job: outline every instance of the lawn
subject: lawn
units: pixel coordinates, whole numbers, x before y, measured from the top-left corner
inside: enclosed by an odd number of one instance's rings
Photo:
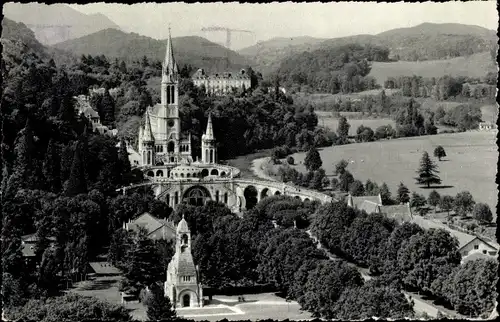
[[[438,78],[444,75],[456,76],[483,77],[490,71],[496,72],[496,68],[491,59],[490,53],[486,52],[472,55],[468,57],[460,57],[443,60],[425,61],[415,62],[409,61],[387,62],[373,62],[369,76],[373,76],[377,81],[382,86],[388,77],[410,76],[415,75],[430,78],[434,77]]]
[[[415,183],[416,171],[423,151],[427,151],[431,156],[435,147],[439,145],[443,146],[448,156],[441,163],[434,158],[439,167],[442,186],[434,188],[442,195],[455,195],[459,192],[465,190],[470,191],[476,201],[487,203],[495,214],[497,199],[497,186],[495,182],[498,156],[495,132],[488,132],[472,131],[462,133],[444,134],[392,140],[353,144],[326,148],[319,152],[323,161],[323,167],[327,174],[332,174],[336,163],[342,159],[349,160],[348,169],[355,178],[364,182],[370,179],[380,184],[386,181],[393,195],[396,193],[398,184],[402,182],[411,190],[427,196],[432,189],[425,189]],[[297,164],[297,170],[305,171],[303,165],[298,163],[303,162],[306,153],[298,153],[293,155]]]
[[[356,135],[357,128],[361,125],[369,127],[374,131],[380,126],[386,125],[390,124],[395,130],[395,123],[392,119],[388,118],[364,118],[362,119],[348,119],[348,123],[350,124],[349,135]],[[318,115],[318,125],[327,127],[332,131],[336,132],[338,127],[338,119],[328,115]]]

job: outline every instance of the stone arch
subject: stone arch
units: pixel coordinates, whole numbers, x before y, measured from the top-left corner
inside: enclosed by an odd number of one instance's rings
[[[293,197],[296,199],[301,200],[300,196],[296,195],[296,196]]]
[[[208,169],[203,169],[201,172],[201,176],[204,177],[208,176],[209,174],[209,173]]]
[[[305,198],[304,201],[305,202],[310,202],[310,199],[309,198]]]
[[[221,177],[225,177],[226,175],[225,171],[222,171],[220,174]]]
[[[157,170],[156,175],[158,177],[163,177],[163,171],[161,170]]]
[[[175,143],[173,141],[169,141],[167,145],[167,152],[169,153],[173,153],[175,149]]]
[[[243,193],[247,210],[254,208],[258,201],[258,193],[257,189],[254,186],[250,185],[245,188]]]
[[[152,171],[148,171],[147,174],[147,176],[152,177],[154,177],[154,172]]]
[[[210,173],[210,175],[215,175],[216,177],[219,173],[217,169],[212,169]]]
[[[181,178],[184,178],[184,173],[182,173],[180,174]]]
[[[212,199],[210,193],[206,187],[196,185],[188,189],[187,189],[182,198],[182,200],[189,204],[197,206],[203,206],[206,202],[207,201]]]
[[[279,190],[278,190],[273,194],[277,196],[282,194],[281,193]]]
[[[264,198],[269,196],[269,192],[270,193],[268,188],[264,188],[264,190],[263,188],[260,194],[260,199],[262,200]]]
[[[188,172],[186,175],[186,178],[190,178],[191,176],[190,172],[189,174]]]

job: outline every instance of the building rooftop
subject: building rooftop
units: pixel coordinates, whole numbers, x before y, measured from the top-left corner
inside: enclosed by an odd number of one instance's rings
[[[165,226],[172,230],[175,230],[172,222],[164,219],[160,219],[146,212],[130,222],[126,224],[126,229],[136,231],[141,227],[145,228],[150,234],[161,228]]]
[[[380,206],[380,212],[384,214],[389,218],[395,219],[396,221],[400,223],[405,222],[409,222],[412,220],[412,216],[411,209],[409,205],[410,204],[404,204],[400,205]]]
[[[121,271],[110,263],[108,262],[90,262],[89,264],[94,272],[97,274],[110,275],[117,275],[121,274]]]

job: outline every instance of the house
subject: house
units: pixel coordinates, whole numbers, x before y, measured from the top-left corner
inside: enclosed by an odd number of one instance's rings
[[[91,272],[97,276],[109,276],[120,275],[121,271],[110,263],[109,262],[105,262],[101,261],[103,262],[91,262],[89,263],[90,269]]]
[[[101,123],[99,113],[90,106],[89,97],[82,95],[73,97],[76,101],[76,105],[75,105],[78,115],[84,115],[90,122],[92,126],[92,130],[101,134],[107,134],[113,136],[117,134],[117,129],[111,129]]]
[[[176,235],[176,231],[174,223],[171,221],[163,219],[160,219],[146,212],[140,216],[135,219],[128,222],[129,223],[124,223],[123,228],[128,231],[138,231],[140,226],[144,228],[148,231],[148,237],[155,240],[161,239],[170,240],[174,240]]]
[[[29,266],[36,267],[41,259],[42,258],[37,258],[36,253],[36,245],[39,239],[36,233],[25,235],[21,237],[22,251],[23,256],[27,265]],[[56,239],[55,237],[48,237],[49,242],[51,247],[55,247],[54,246]]]
[[[412,217],[411,209],[409,203],[397,205],[383,205],[380,193],[378,196],[364,196],[354,197],[349,194],[347,197],[347,204],[351,207],[360,210],[362,210],[369,214],[374,213],[379,213],[383,214],[387,217],[395,220],[400,223],[405,222],[411,221]]]
[[[500,246],[492,242],[486,241],[480,237],[455,230],[442,223],[437,222],[415,215],[412,219],[413,222],[426,229],[434,228],[435,229],[443,229],[447,231],[459,241],[459,247],[458,249],[462,257],[462,263],[465,263],[466,261],[481,258],[487,258],[496,259]]]

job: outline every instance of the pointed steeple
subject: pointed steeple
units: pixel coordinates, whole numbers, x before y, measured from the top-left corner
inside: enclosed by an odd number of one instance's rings
[[[172,41],[171,37],[170,28],[169,26],[169,33],[166,48],[166,53],[165,58],[163,64],[163,74],[167,76],[172,76],[177,74],[178,73],[178,69],[173,53]]]
[[[154,139],[153,133],[151,128],[149,112],[150,111],[146,110],[146,115],[145,126],[143,134],[143,142],[150,141],[150,142],[155,140]]]
[[[210,113],[208,118],[207,127],[205,135],[206,139],[214,139],[213,128],[212,122],[211,113]]]

